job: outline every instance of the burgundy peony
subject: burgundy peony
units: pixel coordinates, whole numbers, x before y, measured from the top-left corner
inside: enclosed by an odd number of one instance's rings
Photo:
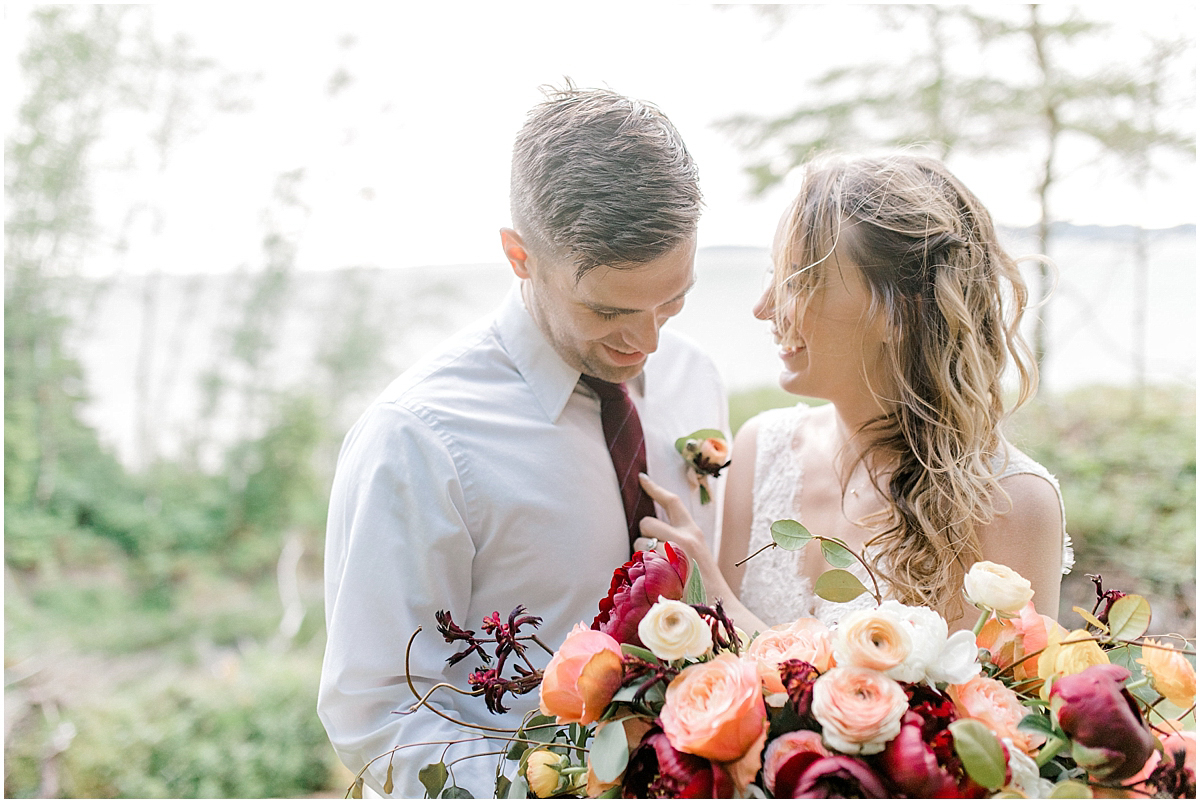
[[[864,760],[840,754],[816,759],[809,763],[792,787],[785,783],[786,772],[777,774],[775,796],[779,798],[852,798],[879,799],[888,797],[884,783]]]
[[[733,798],[736,791],[735,780],[726,767],[719,763],[676,750],[662,731],[656,727],[648,733],[641,743],[631,754],[624,777],[622,797],[639,799],[662,798],[696,798],[700,799]]]
[[[1099,780],[1118,781],[1131,777],[1142,769],[1154,749],[1155,740],[1142,718],[1139,708],[1124,684],[1131,674],[1126,668],[1110,664],[1099,664],[1088,667],[1080,673],[1063,677],[1054,682],[1050,695],[1051,706],[1063,730],[1072,741],[1072,754],[1077,764]]]
[[[910,797],[941,798],[960,798],[960,791],[952,774],[939,764],[937,752],[926,742],[922,731],[925,721],[920,715],[911,710],[905,714],[899,735],[890,742],[878,759],[884,771],[893,784]]]
[[[689,561],[683,550],[665,542],[666,557],[655,552],[636,552],[631,560],[615,570],[608,594],[599,604],[600,611],[592,624],[592,629],[606,633],[621,643],[644,647],[638,635],[638,624],[660,596],[672,600],[679,600],[683,598],[689,571]]]

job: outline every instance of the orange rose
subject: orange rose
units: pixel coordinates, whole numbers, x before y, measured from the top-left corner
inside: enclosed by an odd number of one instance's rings
[[[589,629],[581,623],[576,625],[546,667],[540,688],[540,708],[543,714],[556,716],[559,724],[574,723],[589,724],[597,720],[609,703],[623,680],[622,657],[620,646],[614,638],[604,633]]]
[[[1045,740],[1044,736],[1027,731],[1018,730],[1018,725],[1028,711],[1019,701],[1016,695],[1001,682],[981,675],[972,679],[965,684],[948,686],[947,691],[954,702],[960,715],[982,721],[1001,739],[1009,738],[1017,748],[1026,753],[1030,753]]]
[[[729,762],[741,759],[762,735],[766,725],[766,715],[756,663],[729,653],[722,653],[713,660],[687,667],[668,685],[660,720],[664,732],[675,749],[715,761]]]
[[[881,752],[889,741],[900,733],[902,718],[908,706],[908,697],[899,683],[876,670],[853,666],[837,666],[819,677],[813,685],[811,713],[822,726],[825,744],[842,753],[868,755]]]
[[[880,671],[886,671],[899,665],[907,659],[912,649],[912,641],[904,625],[894,613],[886,610],[871,609],[851,613],[841,621],[833,637],[833,655],[837,666],[853,666]]]
[[[785,693],[778,666],[784,661],[794,659],[802,660],[812,665],[820,672],[828,671],[832,662],[831,632],[820,620],[812,618],[802,618],[791,624],[772,627],[761,633],[752,641],[746,651],[747,656],[756,660],[763,685],[768,693]]]
[[[1168,648],[1168,645],[1149,639],[1143,644],[1142,655],[1138,660],[1150,677],[1154,688],[1172,704],[1183,709],[1190,708],[1196,701],[1196,670],[1181,652]]]

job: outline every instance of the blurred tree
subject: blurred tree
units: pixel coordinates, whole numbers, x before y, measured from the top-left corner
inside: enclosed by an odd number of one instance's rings
[[[1074,71],[1067,67],[1068,56],[1084,43],[1102,44],[1109,25],[1085,19],[1076,8],[1050,23],[1038,4],[985,12],[978,6],[878,6],[886,22],[904,38],[907,61],[879,61],[828,70],[810,83],[805,94],[814,98],[778,119],[741,115],[720,122],[745,150],[760,157],[746,168],[752,180],[752,192],[762,194],[819,150],[923,145],[945,160],[957,151],[984,152],[1029,148],[1031,141],[1042,154],[1032,188],[1040,209],[1036,235],[1039,253],[1050,254],[1053,190],[1064,177],[1059,166],[1060,151],[1072,136],[1139,160],[1157,148],[1189,148],[1192,138],[1145,113],[1148,105],[1160,108],[1162,95],[1147,89],[1163,80],[1163,65],[1177,53],[1170,49],[1157,50],[1157,72],[1134,59],[1110,60],[1102,71]],[[1035,322],[1034,349],[1040,365],[1046,357],[1046,307]],[[1002,58],[1003,70],[987,68],[983,54],[1009,44],[1015,45],[1016,58]],[[1050,290],[1049,264],[1040,262],[1039,277],[1041,297]],[[914,19],[919,31],[915,37],[910,29]]]

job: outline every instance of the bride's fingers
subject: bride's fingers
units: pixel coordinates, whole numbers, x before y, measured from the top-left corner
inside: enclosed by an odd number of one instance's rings
[[[678,495],[672,493],[651,480],[646,474],[642,473],[638,477],[643,488],[658,504],[662,506],[671,525],[680,526],[693,523],[690,514],[682,500]]]
[[[633,545],[635,551],[657,551],[661,542],[657,537],[642,537],[636,538]]]

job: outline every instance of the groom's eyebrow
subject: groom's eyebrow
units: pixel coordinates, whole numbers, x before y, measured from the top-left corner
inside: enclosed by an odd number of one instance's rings
[[[614,314],[634,314],[642,310],[635,309],[616,307],[589,302],[585,302],[586,306],[593,311]],[[668,304],[673,303],[682,299],[694,288],[696,281],[694,275],[687,287],[676,296],[663,303]]]

